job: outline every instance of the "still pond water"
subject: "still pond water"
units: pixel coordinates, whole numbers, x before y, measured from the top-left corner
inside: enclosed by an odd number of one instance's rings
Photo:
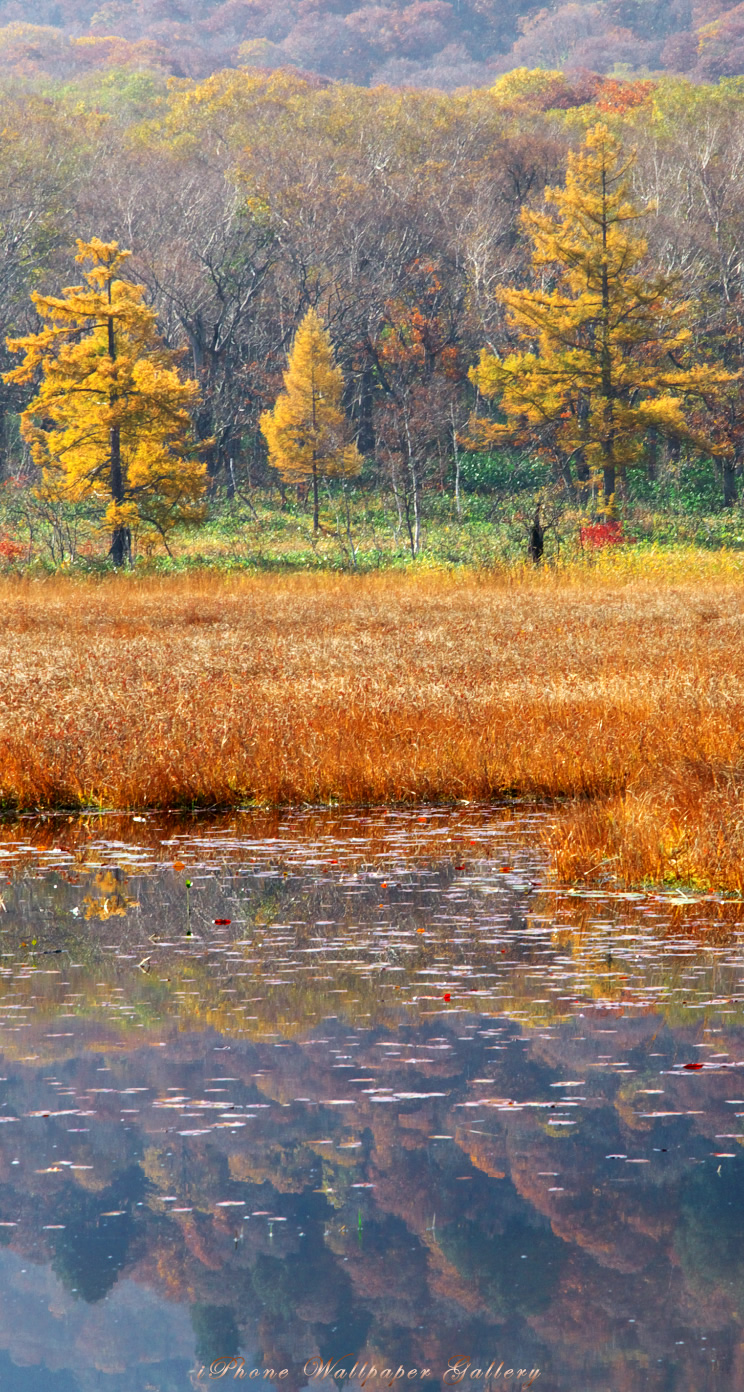
[[[691,896],[555,890],[547,882],[539,834],[543,812],[466,807],[453,811],[239,816],[221,823],[151,818],[27,821],[0,829],[0,1385],[15,1392],[167,1392],[234,1384],[302,1388],[471,1387],[535,1386],[550,1392],[737,1392],[744,1384],[744,905]]]

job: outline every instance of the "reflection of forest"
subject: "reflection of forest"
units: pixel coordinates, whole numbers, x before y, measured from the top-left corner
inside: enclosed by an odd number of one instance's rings
[[[612,1050],[637,1070],[627,1076],[587,1069],[598,1042],[569,1026],[547,1038],[526,1038],[506,1020],[471,1018],[468,1025],[364,1029],[333,1020],[304,1040],[229,1041],[210,1031],[173,1036],[162,1049],[90,1052],[39,1068],[36,1060],[7,1065],[3,1116],[16,1118],[0,1128],[0,1209],[5,1293],[0,1304],[0,1344],[23,1363],[40,1357],[53,1366],[104,1370],[117,1386],[125,1354],[142,1368],[125,1385],[167,1387],[179,1367],[242,1350],[256,1363],[291,1368],[290,1387],[304,1386],[303,1361],[317,1354],[442,1368],[464,1348],[479,1362],[501,1352],[550,1372],[550,1387],[674,1388],[743,1387],[736,1323],[744,1313],[744,1157],[719,1161],[717,1135],[738,1127],[726,1102],[737,1095],[735,1074],[707,1073],[699,1115],[689,1115],[701,1080],[678,1073],[665,1078],[664,1110],[683,1114],[657,1119],[645,1091],[672,1062],[679,1043],[653,1016],[616,1024]],[[139,1332],[122,1341],[121,1310],[138,1307]],[[605,1160],[608,1153],[651,1160],[644,1166]],[[550,1090],[559,1079],[587,1082],[582,1089]],[[166,1313],[174,1305],[190,1311],[189,1325]],[[144,1287],[157,1297],[151,1307],[132,1291]],[[725,1383],[709,1382],[712,1358]]]
[[[744,1313],[744,1152],[740,1150],[738,960],[725,912],[705,954],[695,953],[679,920],[651,933],[638,906],[555,905],[530,895],[530,856],[512,845],[508,864],[492,822],[482,845],[476,825],[435,860],[371,864],[359,851],[258,855],[249,871],[230,862],[184,870],[148,875],[78,859],[12,879],[3,888],[0,978],[0,1385],[14,1392],[168,1392],[186,1387],[196,1365],[241,1350],[249,1366],[289,1367],[288,1388],[305,1386],[304,1362],[315,1355],[442,1370],[456,1353],[542,1370],[540,1384],[560,1392],[686,1392],[744,1388],[739,1329]],[[704,1070],[684,1071],[690,1057],[708,1061]]]

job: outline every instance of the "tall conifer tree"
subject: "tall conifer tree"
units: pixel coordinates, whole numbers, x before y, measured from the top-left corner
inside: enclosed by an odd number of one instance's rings
[[[307,311],[297,331],[284,375],[284,390],[278,397],[273,409],[261,416],[261,428],[268,445],[270,460],[285,481],[295,483],[311,482],[313,491],[313,528],[316,533],[319,527],[319,481],[323,478],[356,475],[361,468],[362,460],[356,445],[349,440],[349,431],[342,403],[344,383],[342,369],[335,363],[330,336],[313,308]]]
[[[602,478],[605,505],[611,504],[618,469],[642,461],[650,431],[669,435],[678,440],[692,437],[684,406],[732,380],[725,370],[691,362],[692,339],[687,324],[689,306],[681,300],[676,278],[645,274],[646,240],[631,233],[630,226],[651,209],[638,210],[628,198],[631,157],[623,160],[620,143],[603,123],[589,131],[582,150],[569,154],[565,188],[545,190],[556,213],[523,211],[522,222],[532,241],[536,288],[499,290],[511,324],[529,348],[502,358],[485,350],[469,375],[485,397],[496,397],[507,423],[486,428],[490,439],[517,439],[538,449],[544,437],[567,458],[578,457]]]
[[[205,468],[190,444],[190,416],[198,397],[197,383],[180,378],[175,355],[164,347],[157,333],[155,312],[143,303],[143,288],[121,277],[121,269],[129,255],[117,243],[78,242],[77,262],[93,264],[85,274],[86,284],[65,289],[60,297],[31,295],[39,315],[46,323],[41,332],[7,342],[10,350],[25,352],[24,362],[4,376],[7,382],[27,383],[41,378],[38,392],[22,414],[21,429],[50,494],[67,501],[94,500],[111,535],[111,557],[117,567],[131,559],[131,527],[148,523],[164,537],[177,520],[201,515],[198,504],[204,490]]]

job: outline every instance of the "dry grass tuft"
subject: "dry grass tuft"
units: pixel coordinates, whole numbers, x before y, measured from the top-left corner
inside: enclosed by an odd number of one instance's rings
[[[600,881],[625,885],[676,883],[692,888],[744,892],[744,782],[741,773],[722,776],[709,769],[684,768],[660,774],[656,786],[641,787],[610,798],[574,805],[563,813],[547,837],[556,876],[562,881]]]
[[[741,889],[744,842],[744,592],[729,571],[690,580],[667,574],[627,574],[610,566],[576,576],[308,576],[226,579],[216,576],[140,580],[124,575],[99,582],[10,580],[0,581],[0,802],[14,808],[105,805],[126,808],[316,802],[379,803],[408,800],[488,799],[503,793],[590,800],[569,808],[550,834],[557,870],[566,879],[612,874],[624,881],[671,876]]]

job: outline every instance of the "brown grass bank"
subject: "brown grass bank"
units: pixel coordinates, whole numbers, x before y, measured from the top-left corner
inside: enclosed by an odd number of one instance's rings
[[[302,802],[485,799],[504,793],[596,800],[568,808],[551,834],[557,870],[568,878],[615,874],[622,880],[674,876],[736,888],[744,886],[744,592],[739,575],[724,569],[687,580],[684,568],[663,575],[607,568],[557,577],[392,576],[196,577],[140,580],[125,575],[96,582],[0,580],[0,801],[11,808],[106,805],[124,808]]]

